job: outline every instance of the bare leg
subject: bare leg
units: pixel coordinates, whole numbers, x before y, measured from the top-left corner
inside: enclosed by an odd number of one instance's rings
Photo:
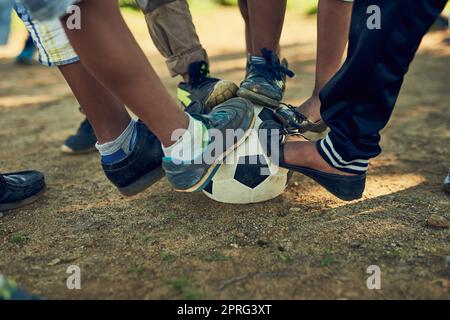
[[[250,53],[254,55],[261,55],[261,49],[266,48],[274,52],[278,52],[281,35],[284,23],[287,0],[247,0],[248,8],[250,31],[251,29],[251,43],[252,47]]]
[[[189,120],[188,116],[179,108],[162,83],[151,66],[126,25],[120,13],[117,2],[113,0],[96,1],[92,0],[85,0],[79,4],[83,13],[82,26],[80,30],[65,30],[73,46],[87,70],[109,90],[128,106],[156,135],[166,148],[174,143],[171,138],[172,132],[178,129],[187,129]]]
[[[245,23],[245,27],[246,45],[247,55],[253,52],[252,41],[251,42],[252,37],[250,21],[250,17],[249,16],[247,0],[239,0],[239,8]]]
[[[125,129],[129,124],[131,119],[122,102],[115,97],[100,83],[90,74],[80,62],[63,66],[59,68],[75,96],[93,127],[99,143],[104,143],[115,140]]]
[[[316,66],[316,78],[315,87],[311,97],[297,109],[313,122],[317,122],[321,119],[320,114],[320,104],[319,94],[322,89],[337,71],[340,67],[345,49],[348,39],[351,16],[352,8],[352,3],[345,2],[341,0],[319,0],[318,23],[317,59]]]

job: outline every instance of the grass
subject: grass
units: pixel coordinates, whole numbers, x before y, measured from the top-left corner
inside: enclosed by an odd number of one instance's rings
[[[279,257],[282,262],[287,263],[292,263],[294,259],[293,258],[291,255],[282,253],[278,255],[280,256]]]
[[[215,252],[210,255],[204,257],[203,260],[209,262],[221,262],[230,260],[230,258],[229,257],[224,255],[219,252]]]
[[[161,254],[161,259],[165,262],[169,262],[167,263],[173,262],[176,258],[177,257],[173,254],[169,252],[165,252]]]
[[[193,288],[192,289],[192,284],[189,278],[185,276],[181,276],[174,279],[169,280],[168,283],[173,291],[178,294],[180,295],[182,300],[198,300],[202,299],[203,295],[200,291]]]
[[[19,232],[15,234],[11,237],[11,242],[17,245],[23,245],[28,239],[28,237],[24,234],[21,232]]]
[[[139,265],[135,265],[131,267],[128,270],[129,273],[133,273],[139,275],[143,274],[145,270],[145,268],[143,266]]]
[[[334,253],[332,249],[331,248],[327,248],[329,249],[326,249],[322,257],[322,261],[321,259],[320,264],[322,266],[328,266],[336,263],[335,259],[334,258]]]

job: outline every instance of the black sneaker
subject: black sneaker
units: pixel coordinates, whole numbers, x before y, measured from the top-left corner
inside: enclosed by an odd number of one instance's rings
[[[446,192],[450,193],[450,170],[447,176],[444,181],[443,187]]]
[[[177,93],[177,97],[186,109],[193,102],[198,101],[202,103],[210,109],[214,108],[215,106],[228,100],[236,96],[236,93],[238,89],[237,85],[231,81],[214,78],[210,78],[208,64],[204,61],[192,63],[189,67],[189,74],[190,82],[188,83],[183,82],[178,85]]]
[[[0,175],[0,211],[12,210],[29,204],[38,199],[41,194],[45,191],[45,179],[43,174],[36,171],[25,171],[23,172],[11,173]]]
[[[62,152],[68,154],[84,154],[96,151],[95,145],[97,141],[94,131],[91,125],[87,119],[86,119],[81,123],[79,128],[75,134],[67,138],[67,139],[62,146],[61,149]]]
[[[254,106],[250,101],[240,98],[234,98],[214,108],[212,112],[208,115],[202,116],[193,116],[198,120],[204,122],[207,131],[209,131],[211,139],[205,147],[203,154],[200,159],[195,159],[189,162],[180,162],[170,158],[163,158],[163,165],[168,181],[177,191],[184,192],[194,192],[201,191],[211,180],[214,176],[224,158],[246,140],[254,126],[256,118],[254,110]],[[229,139],[231,132],[234,136],[234,139]],[[220,138],[216,137],[220,134]]]
[[[246,79],[242,82],[237,94],[239,96],[250,100],[256,104],[270,107],[277,108],[282,100],[284,95],[286,78],[287,76],[292,77],[295,75],[292,71],[288,69],[286,59],[281,63],[278,56],[269,50],[265,49],[262,49],[262,54],[267,63],[263,64],[249,63]]]

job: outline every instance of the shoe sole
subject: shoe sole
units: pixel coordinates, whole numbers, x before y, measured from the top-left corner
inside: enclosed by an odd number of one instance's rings
[[[218,157],[210,167],[203,178],[195,185],[188,189],[181,190],[179,189],[174,189],[178,192],[189,193],[202,191],[206,186],[213,178],[217,172],[221,165],[219,162],[223,161],[227,156],[235,150],[247,140],[251,133],[254,128],[256,121],[256,114],[254,114],[252,121],[248,129],[240,140],[232,146],[226,150],[223,154]]]
[[[23,200],[11,203],[0,205],[0,212],[5,211],[17,209],[28,205],[31,204],[39,199],[46,191],[46,187],[44,187],[41,191],[30,197]]]
[[[149,172],[135,181],[131,184],[127,186],[122,188],[118,188],[119,192],[123,195],[127,197],[131,197],[136,195],[144,191],[160,180],[166,175],[161,165],[160,167],[153,170]]]
[[[260,105],[272,108],[278,108],[280,104],[280,101],[275,100],[254,92],[250,90],[244,88],[240,88],[237,92],[237,96],[243,98],[250,100],[252,102],[257,105]]]
[[[308,168],[303,167],[299,167],[285,164],[282,167],[290,170],[296,172],[300,173],[317,183],[331,194],[341,200],[346,201],[352,201],[362,199],[365,187],[364,186],[359,190],[354,190],[352,193],[334,190],[328,185],[324,183],[318,179],[318,175],[325,175],[325,173]],[[348,187],[353,186],[358,183],[361,178],[354,175],[353,181],[344,181],[340,184],[347,184]]]
[[[214,87],[213,91],[205,103],[206,107],[211,109],[218,105],[227,101],[235,97],[239,88],[234,82],[230,81],[220,80]]]
[[[306,169],[305,169],[297,171],[300,173],[311,179],[317,183],[330,193],[339,199],[348,202],[361,199],[363,196],[363,189],[362,192],[358,192],[351,195],[344,195],[341,193],[333,192],[332,189],[331,191],[327,185],[319,181],[315,178],[314,174],[312,174]]]
[[[93,147],[92,148],[80,151],[76,151],[72,149],[65,145],[62,145],[60,149],[62,153],[66,154],[77,155],[87,154],[92,153],[96,151],[96,149],[97,148]]]

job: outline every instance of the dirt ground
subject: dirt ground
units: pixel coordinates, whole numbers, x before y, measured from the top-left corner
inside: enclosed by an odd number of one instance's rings
[[[41,201],[0,218],[0,270],[33,292],[55,299],[123,299],[203,299],[207,298],[254,299],[375,299],[450,298],[450,267],[444,260],[450,253],[450,230],[426,227],[426,220],[433,213],[450,219],[450,197],[441,191],[441,184],[450,164],[450,32],[432,31],[426,38],[408,76],[392,120],[383,133],[383,155],[372,161],[365,195],[362,200],[349,203],[339,202],[303,176],[295,175],[292,184],[282,196],[268,203],[242,206],[217,204],[201,194],[188,195],[175,193],[164,180],[138,197],[125,199],[106,181],[99,164],[98,155],[68,156],[60,153],[59,148],[66,136],[72,133],[82,119],[76,102],[57,71],[37,66],[27,68],[14,66],[12,59],[25,35],[19,28],[8,47],[0,50],[0,167],[3,172],[31,168],[42,170],[47,175],[48,191]],[[213,74],[239,82],[243,78],[245,63],[243,25],[237,10],[230,8],[211,12],[195,11],[195,18],[200,35],[211,56]],[[298,76],[288,82],[287,102],[299,103],[311,94],[314,78],[315,36],[315,20],[293,12],[288,14],[282,50]],[[178,80],[169,78],[164,62],[149,40],[143,19],[138,14],[126,14],[133,31],[158,72],[173,93]],[[71,291],[66,288],[66,268],[71,265],[80,266],[82,276],[82,289]],[[366,270],[371,264],[381,267],[381,290],[368,290]]]

